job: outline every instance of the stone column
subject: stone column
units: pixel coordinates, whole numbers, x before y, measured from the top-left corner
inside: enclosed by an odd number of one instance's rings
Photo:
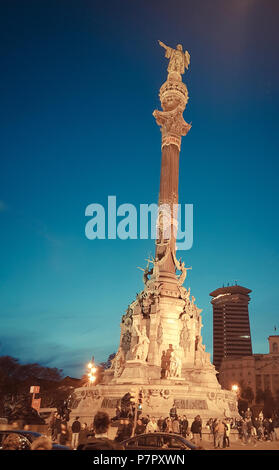
[[[168,74],[168,79],[162,86],[160,90],[160,98],[162,111],[155,110],[153,114],[157,123],[161,127],[162,139],[162,154],[160,184],[159,203],[159,211],[157,224],[158,230],[158,237],[156,241],[156,259],[159,260],[159,279],[162,281],[176,281],[175,271],[176,272],[174,258],[176,241],[177,221],[178,189],[179,171],[179,156],[181,144],[181,136],[186,135],[192,126],[184,121],[183,114],[188,98],[188,93],[186,85],[182,82],[181,75],[176,73]]]

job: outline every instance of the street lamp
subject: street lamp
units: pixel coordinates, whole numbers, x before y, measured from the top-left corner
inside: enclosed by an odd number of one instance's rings
[[[96,378],[95,373],[97,372],[97,368],[95,367],[93,358],[92,357],[92,361],[88,363],[87,367],[89,371],[87,375],[88,375],[88,379],[89,383],[88,385],[93,384],[96,380]]]
[[[232,385],[232,391],[236,392],[237,394],[239,390],[239,388],[237,384],[233,384],[235,385]]]

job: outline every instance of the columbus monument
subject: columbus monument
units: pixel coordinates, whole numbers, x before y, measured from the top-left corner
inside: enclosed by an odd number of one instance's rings
[[[159,40],[159,45],[165,49],[165,56],[168,60],[167,78],[161,87],[159,94],[162,110],[154,110],[153,115],[161,131],[161,149],[162,153],[156,239],[154,257],[147,260],[147,265],[143,272],[143,289],[136,297],[122,317],[119,348],[109,369],[105,371],[103,382],[95,386],[84,387],[76,389],[71,403],[72,415],[78,415],[82,421],[90,422],[97,410],[104,410],[114,417],[116,407],[127,391],[136,396],[139,390],[142,397],[142,414],[153,416],[168,416],[170,408],[176,407],[178,414],[193,418],[198,414],[204,419],[212,417],[233,417],[238,415],[236,395],[232,391],[223,390],[217,380],[215,367],[210,363],[210,353],[206,352],[201,335],[202,324],[201,311],[196,304],[195,299],[184,284],[189,270],[181,260],[176,258],[176,242],[179,166],[179,159],[182,136],[186,136],[192,126],[184,120],[183,114],[188,101],[188,89],[182,81],[182,76],[190,65],[190,56],[179,43],[174,50]]]

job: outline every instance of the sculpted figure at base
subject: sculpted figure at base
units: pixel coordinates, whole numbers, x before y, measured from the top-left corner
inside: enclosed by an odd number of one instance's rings
[[[181,376],[181,372],[182,364],[181,358],[179,353],[178,350],[174,350],[171,354],[170,361],[170,366],[169,377],[179,377]]]
[[[189,318],[185,317],[185,318],[183,321],[183,325],[180,332],[180,337],[179,346],[183,348],[185,353],[186,353],[187,349],[189,352],[190,346],[190,337]]]
[[[114,377],[120,377],[123,371],[125,362],[125,355],[123,350],[121,346],[120,345],[119,349],[114,358],[111,362],[111,369],[114,370]]]
[[[143,327],[141,332],[135,325],[135,329],[138,336],[138,343],[134,346],[132,350],[133,358],[142,361],[146,361],[148,353],[150,340],[147,336],[145,327]]]

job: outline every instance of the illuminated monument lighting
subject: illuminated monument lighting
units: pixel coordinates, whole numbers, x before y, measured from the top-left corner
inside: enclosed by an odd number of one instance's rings
[[[142,398],[142,415],[161,416],[168,416],[170,408],[175,404],[178,414],[186,414],[190,419],[199,414],[202,418],[230,416],[238,416],[236,394],[231,391],[222,390],[217,380],[215,367],[210,363],[210,356],[202,342],[201,330],[202,326],[201,311],[195,303],[195,298],[190,295],[190,290],[183,286],[188,271],[184,263],[176,259],[176,238],[177,220],[176,207],[178,200],[179,159],[181,144],[181,137],[186,135],[191,127],[182,117],[188,101],[188,90],[181,77],[190,64],[190,54],[179,45],[174,49],[158,41],[165,50],[165,57],[169,59],[167,79],[160,89],[160,98],[162,110],[156,110],[153,114],[162,134],[161,148],[162,153],[158,216],[157,221],[157,238],[155,248],[155,258],[150,259],[143,274],[144,288],[130,305],[122,318],[119,348],[110,369],[105,372],[103,382],[96,386],[76,389],[72,402],[72,417],[78,415],[82,421],[89,422],[98,409],[104,410],[114,417],[116,407],[126,392],[136,394],[140,391]],[[167,225],[170,229],[171,237],[165,237]],[[169,213],[165,213],[166,204],[172,209]]]

